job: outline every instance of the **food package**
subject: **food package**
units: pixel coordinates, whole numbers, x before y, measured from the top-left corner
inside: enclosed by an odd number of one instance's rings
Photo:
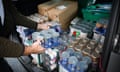
[[[53,1],[49,1],[42,4],[39,4],[38,7],[38,13],[42,15],[48,16],[48,10],[49,10],[58,5],[60,3],[58,2]]]
[[[66,30],[69,26],[71,20],[76,16],[78,7],[77,4],[77,2],[73,1],[63,1],[61,2],[60,3],[60,4],[48,11],[48,16],[51,20],[56,21],[60,23],[63,30]]]

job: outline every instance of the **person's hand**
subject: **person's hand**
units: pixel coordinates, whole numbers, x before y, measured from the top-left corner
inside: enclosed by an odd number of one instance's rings
[[[38,40],[35,42],[30,46],[25,47],[24,55],[36,54],[43,53],[45,52],[45,48],[43,48],[40,44],[40,40]]]
[[[38,24],[37,29],[41,29],[45,30],[49,29],[52,24],[48,23],[44,23],[46,24]]]

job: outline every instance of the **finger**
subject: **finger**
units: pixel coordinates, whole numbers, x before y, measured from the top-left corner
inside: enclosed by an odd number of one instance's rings
[[[40,49],[40,53],[44,53],[46,49],[42,47]]]
[[[47,26],[48,30],[50,27],[51,26]]]
[[[43,51],[47,50],[45,48],[41,48],[42,52]]]
[[[37,38],[37,41],[42,41],[44,39],[42,38]]]
[[[44,23],[49,26],[51,26],[53,25],[49,22]]]
[[[33,44],[33,45],[37,45],[40,44],[40,40],[36,40]]]
[[[49,26],[52,26],[52,24],[50,23],[46,24]]]

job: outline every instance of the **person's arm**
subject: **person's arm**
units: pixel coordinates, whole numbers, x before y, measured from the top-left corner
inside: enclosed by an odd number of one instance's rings
[[[31,20],[19,13],[19,11],[17,11],[17,10],[13,4],[12,4],[11,0],[6,1],[9,3],[9,7],[11,11],[11,13],[14,19],[15,23],[15,24],[23,26],[34,29],[37,29],[37,25],[39,25],[37,23]]]
[[[18,57],[22,55],[23,55],[24,50],[24,46],[20,44],[14,42],[2,37],[0,37],[0,57]]]
[[[27,55],[34,54],[44,53],[45,52],[45,48],[43,48],[40,44],[40,40],[38,40],[35,42],[30,46],[25,46],[25,49],[23,55]]]
[[[38,40],[30,46],[24,46],[20,44],[14,42],[2,37],[0,37],[0,58],[3,57],[18,57],[24,55],[36,54],[40,53],[44,53],[45,49],[46,48],[44,48],[40,45],[40,41]]]
[[[15,22],[15,24],[24,26],[30,28],[38,30],[45,29],[50,29],[48,28],[52,25],[48,23],[49,24],[40,24],[31,20],[19,13],[19,11],[17,11],[17,10],[10,1],[10,9]]]

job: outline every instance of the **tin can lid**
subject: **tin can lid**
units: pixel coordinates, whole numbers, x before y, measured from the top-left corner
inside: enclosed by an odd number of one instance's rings
[[[91,45],[95,45],[97,42],[95,40],[91,40],[90,43]]]
[[[87,47],[89,49],[94,49],[96,47],[94,45],[88,44]]]
[[[98,53],[102,52],[102,48],[96,47],[98,48],[95,48],[96,53]]]
[[[83,37],[82,42],[85,43],[89,42],[89,39],[88,38],[84,38]]]
[[[91,54],[91,50],[87,48],[86,48],[81,52],[83,52],[90,55]]]
[[[101,55],[95,52],[94,52],[91,54],[93,58],[99,58],[100,56]]]

